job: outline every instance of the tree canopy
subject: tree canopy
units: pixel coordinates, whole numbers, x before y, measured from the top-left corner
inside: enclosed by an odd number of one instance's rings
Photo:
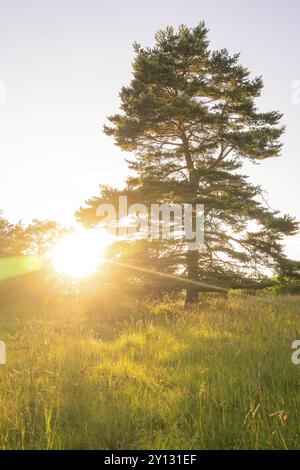
[[[239,54],[230,55],[226,48],[216,51],[209,49],[208,30],[203,22],[192,29],[181,25],[177,31],[171,27],[157,33],[154,47],[145,48],[138,44],[134,44],[135,56],[132,70],[133,78],[129,86],[123,87],[120,93],[121,111],[109,118],[109,124],[104,127],[105,134],[113,137],[117,146],[133,155],[128,161],[132,173],[123,192],[110,188],[102,188],[101,194],[87,202],[87,206],[80,209],[77,216],[84,223],[96,223],[95,209],[102,202],[114,203],[118,195],[127,195],[129,200],[148,204],[155,202],[205,204],[205,239],[201,250],[188,251],[184,241],[160,242],[150,240],[138,243],[133,250],[122,250],[120,255],[139,266],[144,265],[168,273],[182,273],[183,277],[227,289],[245,287],[263,287],[270,273],[290,272],[292,264],[284,255],[283,238],[295,234],[299,228],[296,221],[288,215],[282,216],[266,204],[261,186],[252,184],[243,172],[244,161],[256,163],[280,156],[282,145],[280,139],[285,129],[279,124],[282,116],[278,111],[261,112],[255,103],[263,88],[262,77],[252,78],[249,70],[239,63]],[[195,301],[201,288],[194,286],[187,289],[186,303]]]

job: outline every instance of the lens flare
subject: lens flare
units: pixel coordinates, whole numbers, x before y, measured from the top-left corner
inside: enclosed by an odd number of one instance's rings
[[[68,277],[81,278],[94,274],[98,269],[99,264],[103,258],[106,247],[113,242],[111,235],[104,231],[83,229],[83,230],[75,232],[66,236],[58,243],[53,252],[51,259],[52,265],[57,272]]]

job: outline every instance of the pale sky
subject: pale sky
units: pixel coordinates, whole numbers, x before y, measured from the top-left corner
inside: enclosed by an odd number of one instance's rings
[[[276,160],[264,162],[259,166],[247,166],[246,172],[265,189],[270,206],[300,218],[300,187],[298,183],[300,166],[298,145],[300,106],[292,102],[292,84],[300,78],[299,48],[300,40],[299,18],[300,14],[300,0],[226,0],[154,0],[150,1],[92,0],[0,0],[0,149],[1,161],[0,184],[0,208],[11,222],[22,219],[26,222],[33,218],[54,219],[67,223],[72,221],[74,211],[88,198],[96,194],[100,183],[121,186],[127,174],[125,156],[101,130],[105,117],[118,111],[118,94],[122,85],[128,84],[131,76],[132,44],[135,40],[144,45],[151,45],[156,31],[169,25],[185,24],[192,27],[204,19],[210,30],[209,37],[213,48],[227,47],[231,53],[241,52],[241,63],[257,75],[263,75],[265,87],[259,103],[260,109],[265,111],[277,109],[284,113],[283,123],[287,126],[282,157]],[[299,259],[300,236],[287,243],[287,253]],[[6,100],[2,99],[6,85]]]

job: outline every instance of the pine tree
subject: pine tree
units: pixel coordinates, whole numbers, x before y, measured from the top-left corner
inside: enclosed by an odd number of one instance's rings
[[[188,251],[182,242],[160,245],[160,254],[152,255],[152,262],[159,261],[160,270],[183,270],[187,278],[227,289],[245,287],[263,287],[268,284],[265,277],[271,272],[289,271],[289,261],[284,255],[282,241],[284,236],[294,234],[298,228],[294,219],[287,215],[280,217],[278,213],[270,209],[264,201],[262,189],[250,183],[241,170],[245,161],[256,163],[279,156],[281,149],[280,138],[284,130],[280,125],[281,114],[276,111],[262,113],[257,109],[255,101],[260,95],[263,87],[262,78],[250,78],[250,72],[239,63],[239,54],[231,55],[226,49],[210,51],[205,24],[201,23],[192,30],[183,25],[176,31],[171,27],[157,33],[155,46],[146,49],[135,43],[135,58],[133,64],[133,78],[130,85],[121,89],[121,112],[109,118],[110,124],[104,128],[106,134],[114,137],[117,146],[135,155],[128,165],[135,175],[128,179],[127,187],[122,193],[107,188],[101,196],[88,202],[89,208],[78,211],[79,218],[84,221],[99,202],[113,201],[118,194],[126,194],[134,200],[144,203],[157,202],[205,204],[205,243],[200,251]],[[186,300],[187,305],[197,300],[199,287],[193,286],[187,289]],[[147,253],[151,250],[151,245],[144,243]]]

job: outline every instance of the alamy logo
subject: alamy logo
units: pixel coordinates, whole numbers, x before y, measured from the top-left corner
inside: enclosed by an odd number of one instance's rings
[[[5,363],[6,365],[6,348],[5,343],[4,341],[0,341],[0,364],[4,365]]]
[[[298,105],[300,104],[300,80],[295,80],[292,84],[293,94],[292,92],[291,100],[293,104]]]
[[[300,365],[300,340],[295,340],[292,344],[292,348],[294,351],[292,354],[291,360],[294,366],[295,365]]]
[[[2,80],[0,80],[0,105],[5,105],[6,103],[7,98],[7,94],[6,83]]]
[[[118,209],[109,203],[104,203],[98,206],[96,214],[105,224],[105,228],[115,235],[127,239],[143,239],[160,240],[181,239],[185,241],[188,250],[199,250],[203,244],[204,240],[204,204],[178,204],[174,203],[152,204],[148,207],[143,204],[137,203],[133,204],[128,207],[128,201],[127,196],[120,196]]]

